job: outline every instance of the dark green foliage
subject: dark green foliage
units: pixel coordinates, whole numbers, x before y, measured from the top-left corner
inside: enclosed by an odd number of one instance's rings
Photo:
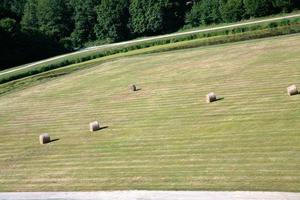
[[[272,11],[273,9],[272,4],[272,0],[254,0],[256,1],[250,0],[244,0],[245,9],[247,14],[250,16],[258,17],[263,16],[269,15]]]
[[[129,12],[128,8],[129,6],[129,0],[102,0],[100,5],[97,8],[97,23],[95,27],[95,32],[99,40],[104,40],[108,39],[114,42],[123,40],[129,38],[129,28],[128,30]]]
[[[226,22],[235,22],[243,19],[247,19],[251,17],[260,17],[278,13],[283,12],[289,12],[296,8],[300,8],[300,1],[296,0],[197,0],[196,2],[186,16],[186,21],[187,27],[191,26],[193,27],[201,25]]]
[[[1,2],[1,6],[5,6],[12,13],[16,13],[14,18],[4,18],[0,19],[1,24],[0,27],[0,38],[1,42],[0,53],[1,54],[0,61],[1,65],[0,70],[25,63],[35,61],[62,53],[67,51],[62,44],[57,43],[61,40],[66,41],[63,37],[68,35],[70,33],[64,33],[65,27],[68,27],[69,22],[67,21],[68,17],[65,16],[67,9],[65,10],[61,9],[56,11],[57,7],[49,1],[41,0],[28,0],[24,6],[25,1],[21,0],[19,1],[5,1]],[[62,1],[57,3],[61,6],[66,4]],[[23,13],[22,21],[21,18],[20,13]],[[64,25],[59,23],[64,22]]]
[[[9,18],[5,18],[0,20],[0,29],[2,34],[7,34],[7,36],[12,37],[13,37],[16,32],[18,24],[17,26],[17,24],[16,20]],[[0,39],[3,39],[3,35],[1,35],[2,37]],[[4,42],[3,40],[2,42]]]
[[[38,0],[28,0],[25,6],[24,10],[24,14],[21,22],[22,28],[27,29],[38,29],[39,25],[39,23],[37,15],[37,8]]]
[[[245,16],[245,11],[244,7],[243,0],[221,0],[220,7],[220,9],[223,21],[226,22],[233,22],[242,20]]]
[[[7,17],[12,18],[18,21],[20,21],[21,18],[23,14],[24,7],[26,3],[27,0],[1,0],[0,3],[0,18],[4,18]]]
[[[57,43],[52,40],[39,32],[33,29],[21,30],[18,23],[14,19],[6,18],[0,20],[0,44],[1,42],[0,51],[1,56],[0,59],[0,70],[24,63],[25,62],[30,62],[34,60],[38,60],[61,53],[65,52],[63,48]]]
[[[196,5],[192,7],[191,11],[187,14],[186,19],[186,23],[187,23],[194,27],[198,26],[202,24],[210,24],[223,22],[222,21],[220,10],[220,1],[218,0],[203,0],[199,2],[195,4]]]
[[[21,23],[23,29],[38,29],[42,33],[52,38],[56,41],[59,41],[64,38],[69,36],[73,27],[71,19],[71,10],[68,1],[60,0],[28,0],[25,6],[24,13]]]
[[[184,24],[186,11],[187,9],[186,2],[182,0],[163,0],[164,4],[162,9],[163,17],[163,26],[164,32],[170,32],[175,31],[182,27]]]
[[[185,8],[185,4],[184,1],[176,0],[132,0],[130,6],[130,14],[131,18],[130,21],[130,25],[132,32],[138,35],[149,35],[167,32],[171,30],[174,30],[178,28],[182,25]]]
[[[19,28],[17,23],[16,20],[9,18],[5,18],[0,20],[0,55],[1,53],[0,61],[1,65],[0,66],[0,70],[11,66],[6,66],[10,61],[8,60],[12,59],[12,55],[9,54],[14,53],[15,49],[15,44],[13,45],[14,49],[13,47],[7,45],[11,45],[16,39],[19,36],[18,31]]]
[[[298,0],[272,0],[272,4],[274,8],[277,12],[289,12],[293,10],[293,8],[298,7],[299,9],[300,5],[300,1]]]
[[[75,47],[82,46],[84,43],[95,39],[94,27],[96,23],[96,6],[99,4],[100,0],[71,0],[70,4],[73,10],[74,26],[73,33],[72,31],[71,37]]]
[[[71,16],[67,4],[65,0],[39,0],[38,3],[37,11],[37,15],[39,26],[39,30],[43,33],[53,38],[57,41],[58,41],[63,38],[69,36],[71,32],[70,28],[72,25],[70,22]]]
[[[158,0],[132,0],[130,6],[130,10],[131,20],[130,22],[133,33],[135,33],[139,35],[145,34],[146,35],[157,33],[162,31],[163,29],[163,20],[162,7],[162,3]]]

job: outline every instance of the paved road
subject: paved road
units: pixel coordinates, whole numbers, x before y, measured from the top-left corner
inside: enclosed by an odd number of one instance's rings
[[[232,28],[245,25],[249,25],[254,24],[268,22],[284,19],[287,19],[296,17],[300,17],[300,14],[293,14],[295,15],[291,15],[280,17],[271,18],[269,19],[259,20],[248,22],[239,23],[231,25],[223,26],[198,30],[183,32],[164,35],[160,36],[156,36],[147,38],[128,41],[110,44],[98,46],[91,47],[75,52],[58,56],[40,61],[29,64],[22,67],[16,68],[10,70],[6,70],[2,72],[0,72],[0,76],[6,74],[24,69],[36,66],[36,65],[51,61],[62,58],[67,56],[79,54],[85,52],[93,51],[98,50],[102,48],[106,48],[119,46],[138,43],[141,42],[149,41],[153,40],[162,39],[170,37],[187,35],[192,34],[210,31],[221,30],[221,29]]]
[[[300,200],[300,193],[291,193],[269,192],[193,192],[173,191],[175,192],[168,191],[162,192],[164,191],[116,191],[114,192],[63,192],[29,193],[0,193],[0,200]]]

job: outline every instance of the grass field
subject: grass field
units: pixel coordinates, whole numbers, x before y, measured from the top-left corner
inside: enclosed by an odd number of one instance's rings
[[[300,85],[300,34],[287,36],[200,48],[188,49],[155,54],[140,55],[103,63],[96,66],[59,77],[23,90],[0,96],[0,191],[80,191],[137,189],[160,190],[252,190],[275,191],[300,191],[300,95],[289,97],[286,93],[286,87],[291,84]],[[95,133],[88,132],[88,123],[97,119],[107,128]],[[38,135],[48,131],[52,139],[60,139],[47,145],[39,145]],[[210,104],[205,104],[205,95],[211,91],[216,92],[223,100]],[[129,91],[128,86],[134,82],[142,89],[135,93]]]

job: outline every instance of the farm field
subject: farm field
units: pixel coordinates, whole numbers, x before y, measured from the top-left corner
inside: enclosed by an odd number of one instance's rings
[[[300,95],[289,97],[286,93],[286,87],[292,84],[300,85],[300,34],[230,44],[127,57],[104,63],[94,67],[69,74],[23,90],[0,96],[0,191],[86,191],[139,189],[144,190],[172,190],[273,191],[300,192]],[[46,131],[53,138],[58,140],[46,145],[39,145],[38,136]],[[101,125],[107,127],[95,133],[90,133],[88,123],[99,119]],[[205,103],[205,94],[214,91],[222,100],[209,104]],[[141,90],[135,92],[129,91],[129,85],[135,83]]]

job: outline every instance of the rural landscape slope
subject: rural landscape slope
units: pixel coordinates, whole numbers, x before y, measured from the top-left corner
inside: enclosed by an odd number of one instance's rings
[[[300,114],[299,95],[289,97],[286,93],[286,87],[292,84],[300,84],[300,34],[293,35],[214,46],[135,56],[99,64],[98,66],[72,73],[23,90],[0,96],[0,191],[86,191],[139,189],[154,190],[192,190],[287,191],[300,192],[300,134]],[[45,132],[49,133],[55,141],[47,145],[39,145],[38,136]],[[99,120],[104,129],[94,133],[89,132],[88,123],[95,120]],[[212,91],[222,99],[209,105],[205,101],[205,95]],[[136,84],[141,90],[133,92],[127,87],[131,84]]]
[[[239,27],[256,24],[275,21],[300,17],[300,14],[291,14],[287,15],[278,17],[272,17],[265,19],[257,19],[244,22],[235,23],[230,25],[226,25],[196,30],[180,32],[158,36],[151,37],[139,39],[128,41],[116,43],[102,45],[85,48],[75,52],[62,55],[47,59],[32,63],[22,66],[0,71],[0,76],[3,75],[30,68],[33,68],[42,64],[52,62],[50,61],[60,60],[64,58],[67,58],[76,55],[84,54],[89,53],[93,53],[98,50],[115,47],[121,47],[126,45],[135,44],[143,42],[152,41],[168,38],[172,38],[174,37],[190,35],[198,33],[215,31],[225,29]]]

